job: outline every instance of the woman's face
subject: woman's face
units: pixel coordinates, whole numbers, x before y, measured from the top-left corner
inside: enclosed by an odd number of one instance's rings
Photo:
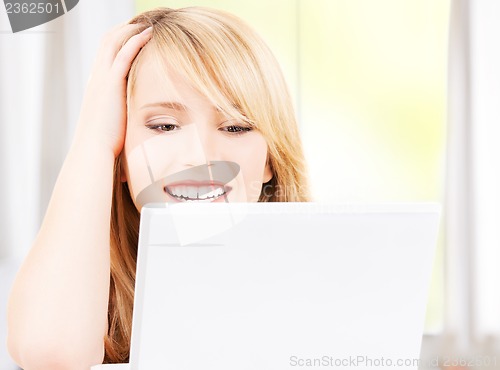
[[[145,51],[138,64],[135,87],[128,106],[128,119],[124,152],[124,164],[122,181],[127,181],[134,202],[139,211],[144,204],[150,202],[254,202],[258,200],[263,184],[271,179],[272,174],[267,161],[267,144],[261,133],[244,122],[236,121],[227,116],[177,75],[167,75],[148,53],[149,49]]]

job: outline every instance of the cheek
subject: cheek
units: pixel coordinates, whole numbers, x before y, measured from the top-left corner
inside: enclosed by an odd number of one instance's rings
[[[172,173],[173,159],[176,148],[166,137],[158,135],[147,139],[141,142],[135,142],[133,146],[125,144],[125,151],[127,179],[132,198],[135,200],[139,193],[156,181]]]
[[[237,146],[238,149],[234,150],[231,160],[239,164],[240,166],[246,190],[248,201],[257,201],[260,195],[267,158],[267,143],[260,133],[252,136],[245,142]]]

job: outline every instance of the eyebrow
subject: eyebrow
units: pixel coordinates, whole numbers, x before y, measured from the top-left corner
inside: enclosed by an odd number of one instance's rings
[[[161,107],[174,110],[182,111],[182,110],[186,111],[190,109],[185,105],[181,103],[177,102],[155,102],[157,103],[152,103],[143,105],[140,109],[142,110],[143,109],[153,107]]]
[[[171,101],[173,102],[159,102],[146,104],[139,108],[140,110],[153,107],[163,107],[163,108],[175,110],[180,111],[190,111],[189,107],[179,102]],[[221,110],[218,106],[214,109],[219,113],[223,113],[222,108]]]

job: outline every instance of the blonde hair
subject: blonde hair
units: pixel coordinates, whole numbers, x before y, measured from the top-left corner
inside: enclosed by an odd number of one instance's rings
[[[291,97],[276,59],[260,37],[240,19],[223,11],[197,7],[179,9],[159,8],[140,14],[129,22],[153,27],[152,39],[138,55],[131,68],[128,78],[127,98],[132,96],[137,73],[137,64],[146,48],[151,49],[156,60],[167,70],[181,76],[216,106],[230,116],[248,122],[261,132],[268,144],[268,161],[274,177],[263,186],[259,201],[272,202],[309,201],[309,196],[304,157]],[[105,363],[128,361],[131,330],[139,222],[139,214],[131,198],[127,184],[121,182],[121,158],[119,156],[115,164],[114,191],[111,219],[111,281],[108,314],[109,330],[105,340]]]

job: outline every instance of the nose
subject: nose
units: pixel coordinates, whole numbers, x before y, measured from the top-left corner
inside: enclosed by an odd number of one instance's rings
[[[179,159],[182,164],[187,167],[191,167],[209,163],[211,161],[217,160],[216,149],[215,142],[210,133],[207,129],[203,128],[196,124],[191,124],[186,127],[186,131],[184,137],[183,153],[179,153],[180,157]]]

